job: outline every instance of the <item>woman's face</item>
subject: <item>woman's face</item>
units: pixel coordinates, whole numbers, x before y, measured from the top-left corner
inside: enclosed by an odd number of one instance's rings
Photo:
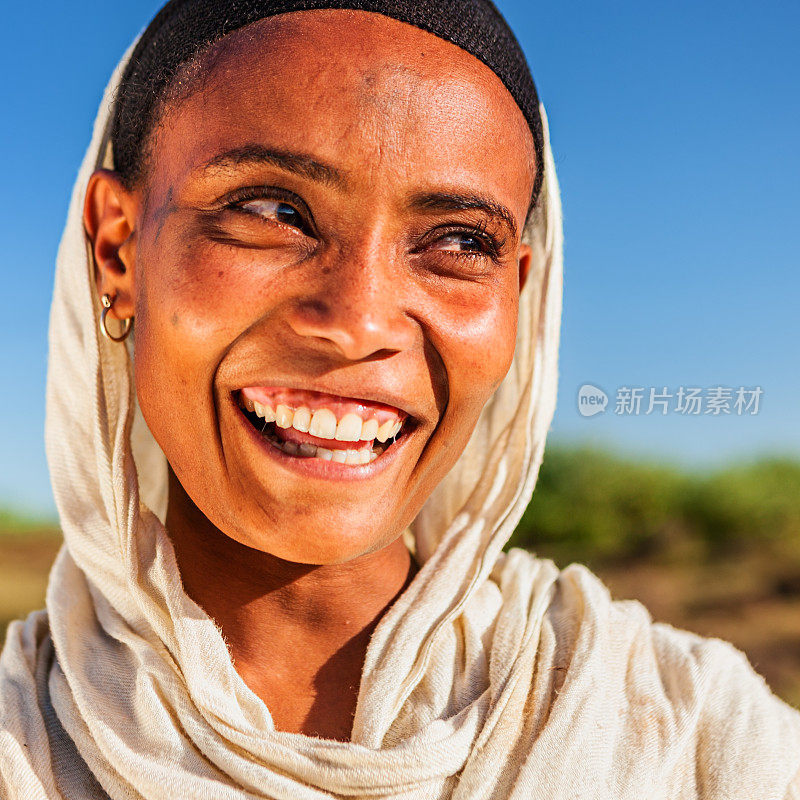
[[[135,376],[141,411],[189,499],[224,535],[290,562],[341,563],[389,544],[407,526],[461,453],[486,402],[506,374],[514,352],[519,287],[531,254],[519,241],[534,183],[533,141],[523,115],[499,79],[469,53],[413,27],[367,12],[315,11],[272,17],[229,36],[205,60],[208,68],[185,96],[166,105],[141,185],[122,199],[132,233],[119,252],[120,269],[108,271],[97,239],[102,289],[118,295],[115,307],[135,313]]]

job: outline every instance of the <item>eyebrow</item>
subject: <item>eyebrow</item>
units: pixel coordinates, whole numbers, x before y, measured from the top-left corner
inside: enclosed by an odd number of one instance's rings
[[[516,238],[518,231],[516,222],[512,213],[507,207],[485,196],[460,194],[445,192],[434,192],[416,195],[412,199],[412,206],[420,209],[442,211],[467,210],[479,210],[491,217],[505,223],[510,229],[513,237]]]
[[[202,172],[227,169],[256,164],[269,165],[332,187],[342,187],[345,183],[344,175],[334,167],[305,154],[269,148],[261,145],[252,144],[229,150],[215,156],[199,168]]]
[[[254,143],[223,152],[213,157],[200,168],[202,172],[227,169],[254,164],[266,164],[331,187],[340,188],[345,186],[346,180],[341,171],[306,154],[270,148]],[[447,192],[429,192],[415,195],[411,199],[411,206],[419,209],[437,211],[478,210],[506,224],[515,239],[519,231],[514,216],[507,207],[485,196]]]

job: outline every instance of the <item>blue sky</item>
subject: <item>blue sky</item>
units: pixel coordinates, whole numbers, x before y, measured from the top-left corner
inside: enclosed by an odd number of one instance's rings
[[[800,150],[800,66],[796,45],[800,5],[793,2],[561,2],[544,4],[503,0],[498,4],[521,39],[548,113],[565,217],[565,286],[559,399],[552,438],[605,443],[646,457],[703,466],[768,452],[800,455],[800,378],[798,372],[800,281]],[[0,502],[47,513],[52,507],[43,443],[47,324],[55,255],[73,182],[104,86],[121,53],[161,4],[142,0],[113,4],[91,0],[71,4],[43,0],[32,19],[27,4],[6,4],[4,23],[7,38],[0,52],[0,145],[5,154],[0,197],[0,262],[6,286],[0,297],[0,365],[4,379],[0,400]],[[759,414],[723,415],[645,414],[649,387],[675,393],[680,386],[705,389],[761,386]],[[578,413],[578,387],[589,382],[609,395],[607,411],[588,418]],[[621,387],[642,387],[645,399],[640,414],[615,414],[616,398]]]

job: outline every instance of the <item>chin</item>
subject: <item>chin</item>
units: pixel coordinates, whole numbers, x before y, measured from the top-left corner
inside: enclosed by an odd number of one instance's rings
[[[306,507],[301,515],[292,513],[295,506],[292,500],[275,500],[276,507],[283,510],[278,521],[270,513],[261,525],[256,523],[246,529],[241,529],[241,520],[237,520],[236,529],[228,533],[225,525],[221,526],[224,532],[240,543],[287,562],[312,565],[334,565],[348,562],[386,547],[401,535],[405,526],[375,519],[374,508],[362,509],[337,508],[331,514],[331,506],[320,503],[315,507]]]

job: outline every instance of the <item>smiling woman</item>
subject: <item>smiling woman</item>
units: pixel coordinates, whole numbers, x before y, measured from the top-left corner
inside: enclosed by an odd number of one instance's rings
[[[498,798],[790,798],[800,763],[800,715],[781,702],[733,646],[653,622],[639,603],[614,601],[589,570],[503,549],[531,496],[554,406],[561,293],[561,220],[558,190],[543,110],[519,45],[491,3],[171,0],[124,58],[108,88],[76,188],[59,258],[52,318],[47,423],[48,454],[65,540],[48,585],[47,608],[11,625],[0,665],[0,796],[12,798]]]
[[[135,368],[140,409],[176,477],[167,527],[191,552],[197,539],[196,521],[182,538],[187,506],[197,506],[213,528],[243,544],[293,563],[358,563],[363,570],[387,548],[398,553],[395,577],[382,576],[381,585],[393,593],[361,606],[370,618],[402,587],[411,559],[399,536],[462,451],[484,406],[507,372],[514,352],[518,294],[530,257],[530,247],[518,240],[531,204],[536,168],[533,135],[518,105],[498,77],[472,54],[425,31],[383,15],[328,9],[267,17],[228,35],[178,72],[179,93],[168,91],[152,133],[141,133],[145,163],[122,157],[126,172],[97,171],[88,186],[85,218],[97,265],[98,293],[115,296],[114,313],[136,319]],[[277,419],[246,415],[248,396],[273,410]],[[192,425],[175,425],[177,401]],[[341,739],[350,734],[348,718],[335,726]],[[113,131],[127,142],[118,120]],[[355,686],[360,664],[353,664]]]

